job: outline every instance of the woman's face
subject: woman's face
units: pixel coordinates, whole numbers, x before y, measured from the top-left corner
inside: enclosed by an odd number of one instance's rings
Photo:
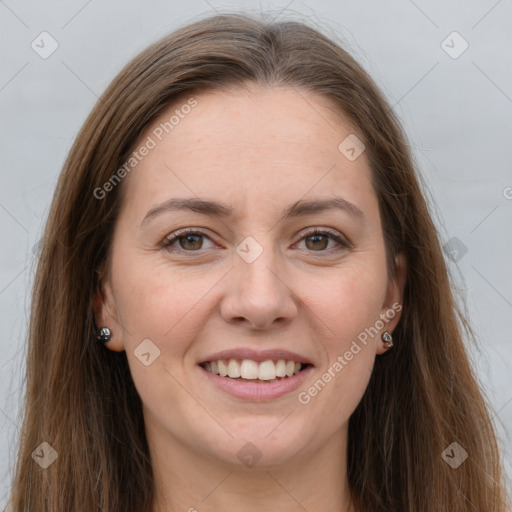
[[[136,146],[140,159],[120,186],[126,187],[123,205],[115,227],[109,273],[96,302],[97,324],[112,329],[112,340],[105,346],[115,351],[125,350],[134,382],[143,403],[147,436],[153,446],[180,446],[215,461],[240,464],[294,464],[332,443],[345,439],[348,420],[365,392],[376,356],[386,351],[381,332],[392,331],[399,319],[404,271],[401,263],[397,280],[388,279],[379,210],[364,149],[347,122],[341,123],[328,99],[294,89],[253,87],[251,91],[203,92],[172,106],[153,123]]]

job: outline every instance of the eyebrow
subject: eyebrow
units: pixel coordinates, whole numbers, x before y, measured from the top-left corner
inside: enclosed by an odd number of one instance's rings
[[[172,198],[150,209],[145,216],[140,225],[141,227],[161,214],[176,211],[190,211],[209,216],[213,216],[225,218],[233,217],[234,211],[231,207],[222,203],[214,201],[195,198]],[[364,214],[361,209],[352,203],[340,197],[335,197],[327,200],[299,200],[284,210],[280,217],[279,221],[323,212],[328,210],[339,209],[348,213],[355,218],[364,219]]]

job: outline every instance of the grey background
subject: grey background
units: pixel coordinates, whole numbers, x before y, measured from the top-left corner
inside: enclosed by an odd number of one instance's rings
[[[508,0],[451,1],[395,0],[385,2],[351,0],[231,2],[188,0],[185,7],[176,1],[71,0],[67,2],[0,0],[0,131],[1,151],[0,226],[2,243],[0,281],[0,507],[5,503],[15,459],[15,444],[21,419],[19,407],[25,354],[25,339],[34,267],[34,247],[39,240],[60,169],[73,140],[96,99],[124,64],[144,47],[179,26],[213,12],[240,9],[251,12],[270,11],[277,17],[310,20],[322,29],[338,35],[379,84],[403,122],[435,204],[436,217],[443,242],[459,252],[448,263],[464,295],[470,318],[479,338],[479,350],[470,350],[480,379],[494,411],[508,473],[512,475],[512,355],[511,346],[512,316],[512,174],[511,170],[512,138],[512,2]],[[48,32],[60,45],[53,54],[44,60],[30,46],[43,30]],[[470,47],[456,59],[452,56],[464,47],[453,35],[446,40],[451,57],[440,44],[454,31],[459,32]]]

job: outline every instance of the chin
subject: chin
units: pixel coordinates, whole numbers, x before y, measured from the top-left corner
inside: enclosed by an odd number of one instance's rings
[[[308,436],[297,428],[295,421],[292,429],[283,427],[283,418],[251,418],[252,424],[246,428],[235,428],[227,426],[227,430],[232,433],[233,437],[224,436],[216,441],[210,438],[208,442],[208,448],[212,457],[226,464],[250,468],[257,467],[265,467],[284,466],[288,464],[293,464],[308,451],[314,450]]]

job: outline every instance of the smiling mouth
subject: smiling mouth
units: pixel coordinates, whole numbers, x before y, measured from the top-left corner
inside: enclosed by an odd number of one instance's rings
[[[199,365],[210,373],[235,380],[247,382],[266,382],[268,383],[286,379],[294,376],[313,365],[289,360],[268,360],[261,362],[248,359],[239,360],[233,359],[204,362]]]

